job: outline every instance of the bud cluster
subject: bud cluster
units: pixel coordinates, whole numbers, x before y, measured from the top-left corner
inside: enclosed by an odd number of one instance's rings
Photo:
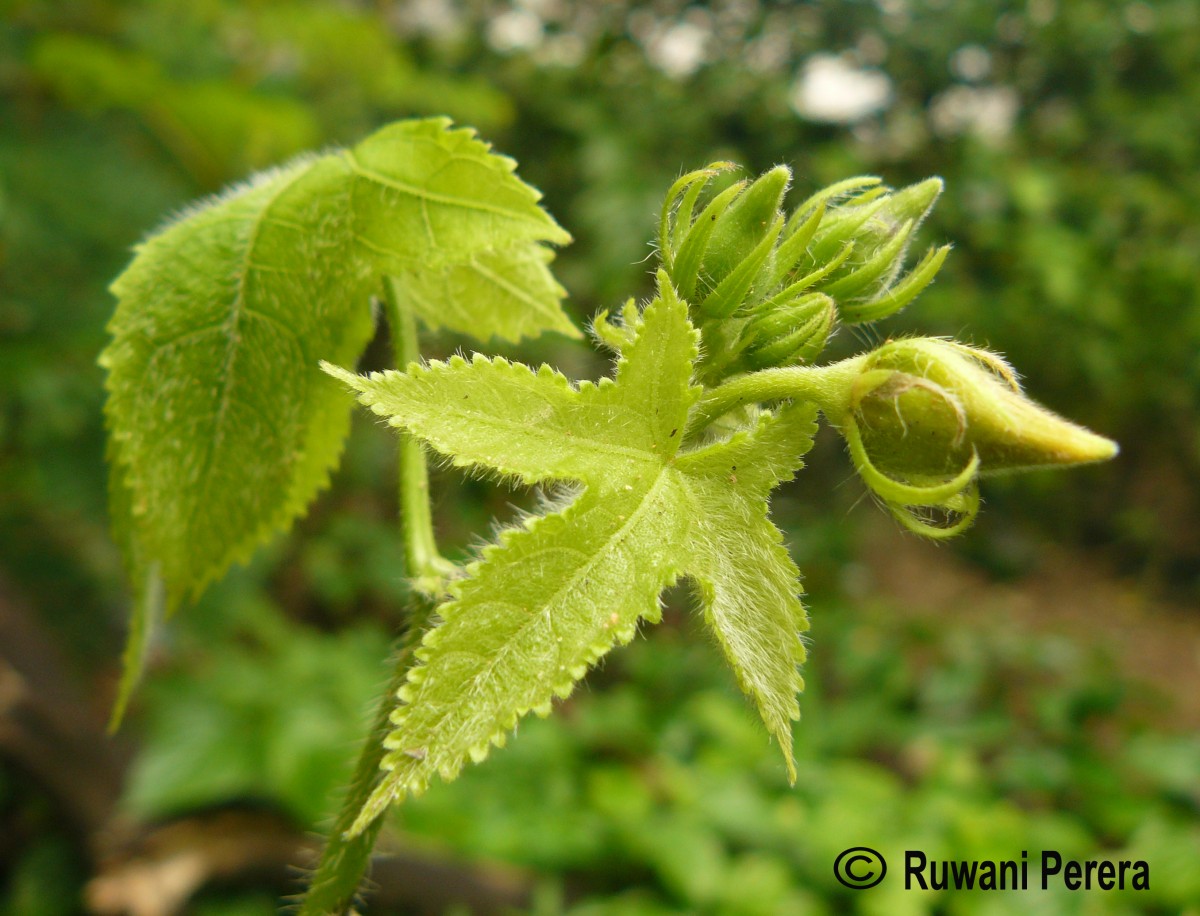
[[[695,437],[719,421],[735,428],[766,402],[803,399],[815,404],[844,437],[857,470],[868,487],[907,528],[924,536],[946,538],[970,526],[980,506],[978,478],[985,474],[1108,460],[1117,454],[1117,445],[1053,414],[1025,397],[1009,364],[995,354],[946,340],[919,338],[890,341],[867,353],[827,365],[815,365],[838,322],[852,324],[885,318],[907,305],[934,279],[950,247],[931,247],[909,270],[904,267],[912,236],[943,190],[937,177],[894,191],[871,177],[853,178],[818,191],[785,216],[782,205],[792,174],[781,165],[755,179],[713,189],[714,180],[734,166],[719,162],[681,177],[667,195],[660,221],[660,287],[670,285],[688,304],[703,341],[696,371],[704,392],[684,434]],[[597,337],[619,351],[630,343],[641,316],[632,299],[614,324],[602,313],[592,325]]]
[[[932,281],[950,248],[931,248],[911,271],[902,270],[912,235],[943,189],[936,177],[895,192],[871,177],[851,179],[822,189],[785,217],[782,203],[792,176],[787,166],[777,166],[753,181],[737,181],[712,196],[702,208],[699,201],[716,177],[732,168],[729,163],[718,163],[680,177],[666,197],[660,223],[659,244],[663,266],[677,292],[692,305],[705,345],[701,371],[709,381],[755,369],[812,363],[821,352],[837,321],[856,323],[877,320],[902,309]]]

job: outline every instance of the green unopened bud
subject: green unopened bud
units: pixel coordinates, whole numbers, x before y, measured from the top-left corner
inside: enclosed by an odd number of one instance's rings
[[[720,162],[679,177],[665,198],[660,220],[659,241],[662,265],[675,291],[692,306],[692,318],[702,334],[701,376],[713,384],[733,372],[754,368],[809,363],[819,354],[829,330],[838,321],[854,323],[877,320],[906,306],[934,279],[950,248],[930,249],[908,273],[903,270],[909,243],[941,192],[943,182],[935,177],[899,190],[892,190],[873,177],[860,177],[834,184],[812,195],[785,220],[780,208],[792,174],[786,166],[777,166],[751,182],[737,181],[700,202],[719,175],[733,166]],[[797,322],[769,335],[759,325],[747,333],[747,324],[762,316],[765,303],[793,302],[803,293],[819,293],[832,300],[836,313],[830,318],[822,307],[820,323],[810,328],[806,319],[779,319]],[[608,333],[601,321],[596,331]]]
[[[746,327],[743,334],[748,343],[743,359],[748,368],[755,369],[813,363],[823,350],[831,332],[836,318],[834,301],[821,293],[795,296],[780,296],[760,306],[759,313]]]
[[[944,181],[938,177],[933,177],[893,192],[887,195],[887,204],[884,209],[885,219],[890,219],[895,226],[908,221],[919,223],[928,216],[944,189]]]
[[[808,283],[837,300],[841,319],[852,323],[877,320],[899,310],[930,284],[949,249],[932,249],[908,275],[901,276],[908,246],[916,227],[930,212],[944,186],[940,178],[932,178],[894,192],[882,186],[865,186],[861,180],[852,189],[864,188],[857,196],[828,208],[804,255],[793,271],[809,271]],[[828,265],[845,255],[850,244],[854,249],[833,269]]]
[[[700,312],[711,318],[726,318],[740,307],[753,301],[751,294],[757,284],[761,287],[760,281],[764,274],[784,224],[783,216],[776,216],[774,223],[755,247],[748,253],[700,303]]]
[[[866,444],[880,468],[902,474],[935,475],[963,466],[973,452],[979,456],[981,473],[988,474],[1047,466],[1063,466],[1109,460],[1117,454],[1116,444],[1052,413],[1024,395],[1007,363],[996,354],[941,339],[912,339],[886,343],[867,358],[866,371],[888,370],[890,378],[858,394],[856,407]]]
[[[709,167],[680,177],[666,197],[660,222],[659,241],[665,269],[678,292],[709,318],[726,318],[743,305],[764,299],[772,287],[774,252],[785,225],[780,206],[792,174],[786,166],[777,166],[750,183],[741,180],[715,195],[697,216],[692,217],[699,197],[712,180],[729,167],[729,163],[715,163]]]
[[[700,277],[701,267],[717,222],[746,185],[745,181],[736,183],[715,196],[701,212],[685,233],[667,268],[670,278],[682,297],[690,301],[694,300]]]
[[[979,504],[975,480],[980,475],[1051,466],[1066,466],[1107,460],[1117,455],[1117,444],[1059,417],[1024,396],[1009,365],[996,355],[945,340],[915,339],[889,342],[864,358],[849,390],[843,415],[833,417],[841,426],[857,468],[868,485],[908,527],[923,534],[940,537],[955,533],[970,523]],[[940,510],[958,518],[948,526],[936,525],[915,510]]]
[[[888,244],[897,232],[907,224],[919,225],[931,211],[944,186],[942,179],[934,177],[895,191],[882,186],[873,187],[859,196],[830,209],[813,244],[814,256],[822,259],[832,255],[847,241],[853,240],[860,254],[859,260],[868,260],[880,248]],[[848,265],[847,272],[854,268]]]
[[[749,185],[717,220],[703,260],[702,273],[715,288],[754,251],[768,234],[781,214],[782,200],[791,179],[790,168],[780,165],[766,172]]]

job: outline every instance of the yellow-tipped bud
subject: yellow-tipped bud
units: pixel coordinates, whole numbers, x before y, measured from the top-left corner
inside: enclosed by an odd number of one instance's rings
[[[943,475],[960,469],[977,454],[982,475],[1049,466],[1066,466],[1108,460],[1117,455],[1118,445],[1052,413],[1024,396],[1009,365],[996,354],[939,339],[911,339],[887,343],[868,357],[851,399],[864,444],[874,464],[885,472],[908,476]]]
[[[1009,365],[997,355],[946,340],[925,338],[889,342],[871,353],[843,364],[852,372],[829,374],[844,379],[836,396],[825,404],[826,411],[840,428],[861,478],[907,528],[928,537],[947,538],[969,527],[979,507],[977,479],[983,475],[1052,466],[1067,466],[1108,460],[1117,454],[1118,445],[1054,414],[1024,396]]]

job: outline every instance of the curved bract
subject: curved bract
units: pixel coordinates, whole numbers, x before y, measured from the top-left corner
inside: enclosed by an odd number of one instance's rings
[[[894,192],[872,176],[848,179],[816,192],[786,214],[783,200],[792,176],[787,166],[777,166],[753,181],[739,180],[715,194],[697,214],[696,209],[704,192],[724,173],[736,168],[732,163],[719,162],[680,177],[667,194],[660,219],[659,244],[664,269],[683,297],[691,302],[705,343],[698,371],[709,384],[747,370],[813,363],[822,351],[836,320],[851,324],[879,320],[902,309],[933,281],[950,247],[930,248],[908,272],[903,268],[913,233],[932,209],[944,186],[936,177]],[[794,326],[779,329],[773,339],[763,339],[764,324],[778,326],[777,315],[799,310]]]

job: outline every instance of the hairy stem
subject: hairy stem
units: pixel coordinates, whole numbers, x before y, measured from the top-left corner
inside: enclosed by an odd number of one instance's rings
[[[439,553],[432,525],[427,462],[419,441],[402,433],[398,456],[400,523],[407,569],[416,588],[405,630],[398,646],[393,669],[333,827],[300,908],[300,916],[341,916],[352,909],[383,820],[381,816],[353,838],[346,836],[383,775],[380,768],[385,751],[383,742],[391,727],[390,718],[398,693],[415,661],[413,653],[429,623],[437,603],[432,596],[437,593],[454,566]],[[415,315],[404,304],[391,278],[384,278],[383,297],[397,368],[402,370],[420,358]]]
[[[301,916],[341,916],[351,910],[368,866],[373,847],[384,819],[380,817],[360,833],[349,839],[346,834],[383,775],[380,765],[385,752],[383,741],[390,729],[390,715],[395,705],[396,694],[403,685],[415,660],[413,654],[429,622],[435,605],[429,598],[418,595],[414,599],[409,623],[398,645],[392,673],[365,741],[341,807],[303,899],[299,912]]]
[[[861,371],[865,356],[857,356],[831,365],[815,367],[799,366],[768,369],[739,376],[705,392],[691,414],[686,435],[694,435],[728,412],[750,404],[784,400],[806,400],[814,403],[835,423],[839,422],[848,409],[850,391],[853,380]]]

